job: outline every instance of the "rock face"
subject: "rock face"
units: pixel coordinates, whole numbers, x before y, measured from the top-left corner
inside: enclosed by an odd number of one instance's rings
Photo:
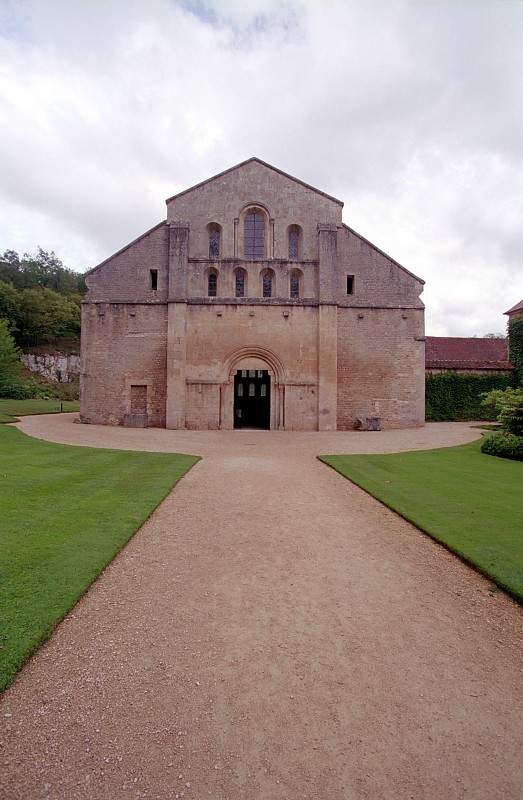
[[[48,380],[63,383],[69,383],[80,375],[80,356],[78,355],[24,353],[21,360],[29,371],[40,374]]]

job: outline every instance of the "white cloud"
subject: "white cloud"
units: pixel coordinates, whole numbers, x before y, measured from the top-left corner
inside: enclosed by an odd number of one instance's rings
[[[504,330],[503,311],[523,297],[522,219],[523,215],[523,85],[523,5],[516,2],[316,2],[221,0],[92,1],[0,2],[0,249],[54,248],[67,264],[84,270],[165,216],[164,197],[255,154],[345,200],[345,220],[426,280],[427,332],[463,335]]]

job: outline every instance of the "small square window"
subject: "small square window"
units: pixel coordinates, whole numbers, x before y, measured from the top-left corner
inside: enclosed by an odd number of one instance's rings
[[[346,291],[347,295],[352,295],[354,292],[354,276],[352,275],[347,275],[346,278]]]
[[[150,271],[150,286],[151,290],[156,291],[158,287],[158,270],[152,269]]]

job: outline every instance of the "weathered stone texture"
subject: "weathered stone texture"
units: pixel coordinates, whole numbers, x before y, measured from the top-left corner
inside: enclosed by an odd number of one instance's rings
[[[338,308],[338,428],[342,430],[353,429],[355,419],[378,416],[382,418],[384,426],[389,428],[410,427],[422,424],[424,417],[424,368],[423,309],[352,309]]]
[[[291,430],[321,430],[353,428],[358,418],[381,416],[384,428],[424,424],[424,362],[422,282],[341,222],[341,202],[253,159],[167,201],[167,219],[87,275],[89,292],[83,306],[81,418],[86,421],[114,424],[199,428],[232,428],[233,420],[234,374],[241,369],[262,370],[270,376],[270,427]],[[243,219],[249,205],[265,210],[265,252],[262,260],[243,259]],[[221,225],[220,257],[209,258],[209,224]],[[290,225],[299,226],[298,260],[289,260],[288,233]],[[235,270],[246,270],[245,297],[235,298]],[[262,274],[269,268],[274,274],[271,297],[263,297]],[[217,274],[217,296],[208,297],[209,270]],[[292,270],[299,279],[299,298],[290,298]],[[346,294],[346,275],[354,276],[354,292]],[[151,288],[150,270],[157,271],[158,289]]]

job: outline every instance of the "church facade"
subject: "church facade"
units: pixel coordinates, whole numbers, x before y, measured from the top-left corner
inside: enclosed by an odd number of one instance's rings
[[[167,200],[167,218],[89,272],[86,277],[88,292],[82,306],[81,381],[81,421],[88,423],[197,429],[259,428],[308,431],[354,429],[378,418],[385,429],[424,425],[424,306],[420,299],[423,282],[341,221],[343,203],[254,157]]]

